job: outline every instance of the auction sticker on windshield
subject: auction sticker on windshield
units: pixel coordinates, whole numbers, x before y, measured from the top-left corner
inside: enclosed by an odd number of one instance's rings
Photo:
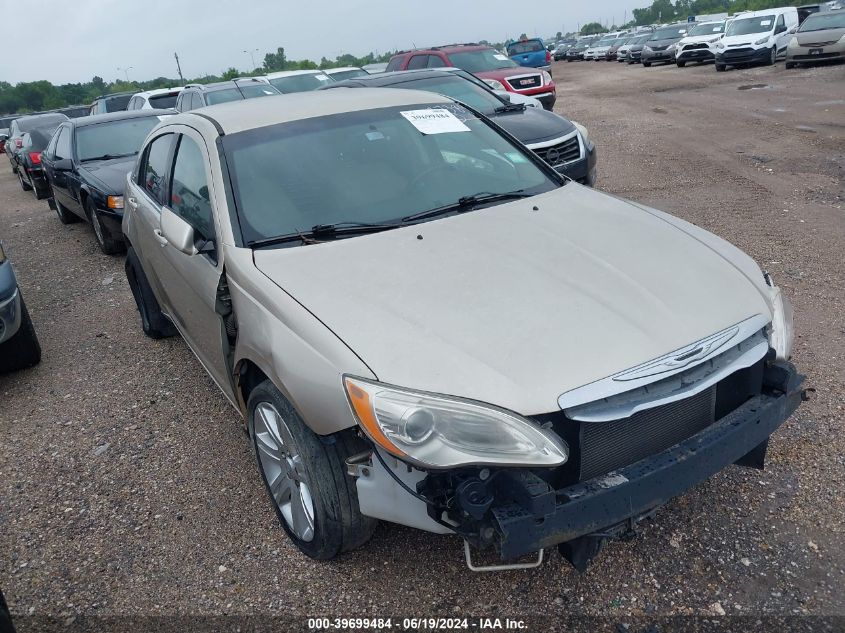
[[[400,114],[412,124],[417,130],[426,135],[435,134],[472,131],[468,127],[450,112],[444,109],[424,109],[408,111],[401,111]]]

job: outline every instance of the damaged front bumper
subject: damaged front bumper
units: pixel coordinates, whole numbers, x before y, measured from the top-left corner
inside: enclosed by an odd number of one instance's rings
[[[797,408],[804,395],[801,385],[804,379],[790,363],[773,363],[767,368],[764,393],[751,399],[712,425],[685,441],[657,454],[603,476],[555,490],[530,473],[514,473],[509,476],[512,502],[492,504],[487,538],[471,539],[478,546],[493,545],[505,560],[597,533],[608,533],[609,529],[642,517],[733,463],[762,468],[768,438]]]

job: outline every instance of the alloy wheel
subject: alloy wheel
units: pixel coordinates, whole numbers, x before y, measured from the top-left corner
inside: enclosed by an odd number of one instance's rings
[[[314,505],[310,489],[306,482],[302,458],[297,451],[288,427],[278,410],[270,402],[261,402],[254,408],[253,419],[254,440],[262,472],[272,495],[289,529],[302,541],[309,542],[314,539]]]

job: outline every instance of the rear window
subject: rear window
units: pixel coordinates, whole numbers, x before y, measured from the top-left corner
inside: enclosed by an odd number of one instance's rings
[[[148,100],[151,107],[155,109],[167,109],[174,108],[178,97],[178,93],[174,93],[170,94],[164,94],[150,97]]]
[[[127,109],[128,103],[132,96],[133,95],[127,95],[123,96],[111,97],[104,99],[105,111],[109,113],[123,111]]]
[[[527,41],[522,41],[513,43],[507,46],[507,50],[510,55],[523,54],[535,52],[544,51],[545,49],[541,42],[534,40]]]
[[[282,93],[293,93],[311,91],[316,90],[322,86],[328,84],[331,80],[327,75],[320,73],[318,74],[312,74],[294,75],[285,77],[271,78],[269,80],[272,85]]]
[[[331,73],[330,77],[336,81],[340,81],[368,75],[369,73],[362,69],[351,69],[349,70],[339,71]]]
[[[246,85],[240,84],[239,87],[245,98],[246,99],[276,95],[278,92],[273,86],[260,82],[256,82],[258,83]]]
[[[134,155],[138,152],[144,140],[149,133],[161,120],[158,116],[148,116],[79,127],[76,132],[77,158],[81,161],[101,159],[108,157],[121,157]]]
[[[206,100],[208,105],[212,105],[239,100],[244,98],[240,91],[236,88],[230,88],[208,92],[206,95]]]
[[[30,131],[37,128],[46,127],[52,124],[54,129],[62,122],[68,120],[66,116],[62,114],[47,114],[29,118],[17,119],[17,127],[21,133]]]

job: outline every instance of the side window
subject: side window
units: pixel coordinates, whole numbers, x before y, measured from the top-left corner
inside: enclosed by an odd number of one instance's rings
[[[428,63],[427,68],[437,68],[446,67],[445,63],[441,57],[437,55],[428,55]]]
[[[192,105],[192,109],[196,109],[201,108],[205,106],[204,100],[202,94],[198,92],[193,93]]]
[[[142,181],[139,183],[152,199],[161,205],[164,201],[165,191],[165,180],[170,152],[174,138],[174,134],[165,134],[153,140],[147,147],[143,168],[141,172]]]
[[[783,29],[785,29],[785,19],[783,14],[780,14],[777,20],[776,27],[776,31]]]
[[[385,72],[390,72],[400,70],[403,59],[400,55],[396,57],[392,58],[389,62]]]
[[[49,157],[53,157],[55,153],[55,149],[57,140],[60,133],[63,128],[59,128],[53,135],[45,151],[45,155]]]
[[[193,227],[198,237],[208,240],[214,237],[214,223],[210,201],[208,183],[206,175],[206,158],[199,145],[192,139],[183,135],[179,143],[171,179],[170,208]]]
[[[426,67],[428,60],[429,55],[414,55],[410,60],[407,67],[408,70],[421,69]]]
[[[55,149],[55,159],[58,160],[72,158],[71,143],[71,131],[67,126],[61,128],[61,131],[57,139]]]

